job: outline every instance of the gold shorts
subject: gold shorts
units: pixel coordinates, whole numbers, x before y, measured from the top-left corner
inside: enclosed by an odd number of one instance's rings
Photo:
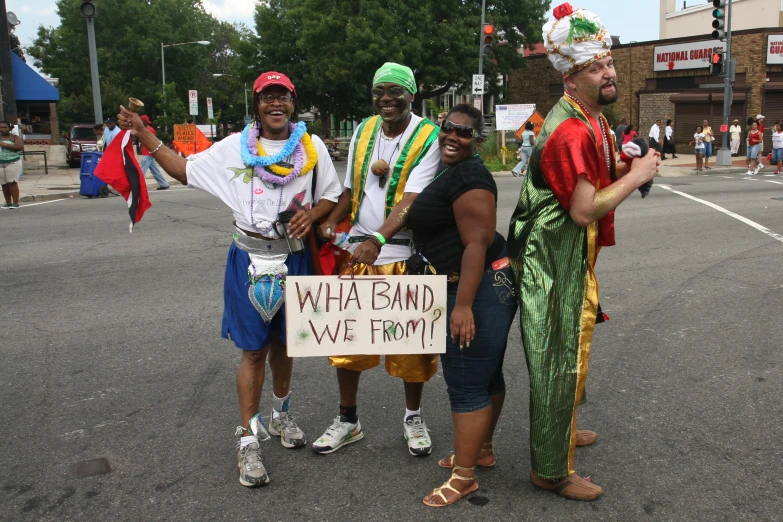
[[[401,378],[406,382],[427,382],[437,372],[438,362],[438,354],[385,355],[385,367],[389,375]],[[346,355],[329,357],[330,364],[335,367],[361,372],[375,367],[380,364],[381,355]],[[355,264],[352,271],[353,275],[403,275],[407,273],[405,262],[401,261],[384,265],[377,265]],[[338,256],[339,274],[351,273],[349,266],[351,255],[345,251]]]

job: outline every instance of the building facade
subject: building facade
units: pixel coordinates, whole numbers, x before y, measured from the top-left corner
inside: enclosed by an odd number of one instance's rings
[[[656,119],[675,120],[675,140],[681,148],[691,140],[696,125],[707,119],[720,140],[720,129],[723,111],[723,76],[709,74],[709,58],[714,46],[722,49],[723,43],[712,39],[709,34],[672,39],[624,44],[613,47],[619,97],[613,108],[619,119],[626,116],[644,138]],[[777,120],[783,120],[783,28],[774,27],[733,31],[732,56],[738,62],[729,122],[737,118],[743,128],[748,117],[765,114],[768,128]],[[554,70],[544,53],[526,57],[526,68],[515,71],[509,76],[508,103],[534,103],[541,114],[546,114],[563,94],[562,76]],[[765,132],[765,151],[770,149],[770,132]]]
[[[706,31],[711,27],[713,6],[712,1],[702,0],[697,5],[695,0],[660,0],[659,39],[666,39],[686,37],[694,34],[694,28]],[[757,27],[783,26],[783,0],[732,0],[732,29],[738,31],[759,28]]]

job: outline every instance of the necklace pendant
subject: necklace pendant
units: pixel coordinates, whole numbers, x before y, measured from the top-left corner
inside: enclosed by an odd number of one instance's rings
[[[371,167],[371,172],[375,175],[379,177],[384,177],[389,174],[390,169],[389,165],[384,159],[379,159],[372,163],[370,169]]]

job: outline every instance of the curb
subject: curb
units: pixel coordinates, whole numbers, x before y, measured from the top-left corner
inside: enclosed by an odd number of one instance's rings
[[[72,197],[77,197],[79,194],[79,190],[72,191],[64,192],[41,194],[37,195],[31,195],[23,196],[19,198],[19,202],[38,202],[47,201]]]

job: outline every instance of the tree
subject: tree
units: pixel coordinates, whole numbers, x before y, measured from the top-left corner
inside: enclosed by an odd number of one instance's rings
[[[175,85],[173,94],[177,99],[186,100],[188,89],[199,89],[201,101],[208,95],[221,100],[236,94],[228,91],[228,84],[215,82],[212,74],[226,68],[236,57],[231,48],[246,31],[218,21],[205,11],[200,0],[101,0],[98,5],[95,27],[103,111],[106,116],[116,114],[120,103],[127,104],[128,95],[144,100],[146,113],[155,118],[163,113],[163,94],[161,84],[161,44],[209,40],[210,46],[186,45],[166,49],[166,79]],[[28,53],[43,72],[60,79],[61,105],[60,115],[64,126],[76,121],[92,121],[91,81],[85,19],[81,15],[79,9],[80,0],[56,0],[56,7],[61,20],[58,28],[39,26],[38,35]]]
[[[332,113],[338,118],[361,119],[372,112],[369,91],[374,71],[386,61],[395,61],[412,67],[421,89],[415,100],[414,110],[421,109],[421,100],[445,92],[453,86],[461,88],[469,84],[472,74],[477,71],[480,36],[480,2],[465,0],[396,0],[390,3],[371,0],[272,0],[256,7],[255,22],[258,36],[249,40],[238,51],[247,66],[260,70],[277,69],[291,76],[298,88],[300,106],[318,106],[324,125]],[[493,55],[484,61],[487,77],[491,79],[522,66],[519,48],[540,41],[548,0],[487,0],[487,22],[492,22],[503,36]],[[489,93],[500,92],[495,81],[489,81]]]

